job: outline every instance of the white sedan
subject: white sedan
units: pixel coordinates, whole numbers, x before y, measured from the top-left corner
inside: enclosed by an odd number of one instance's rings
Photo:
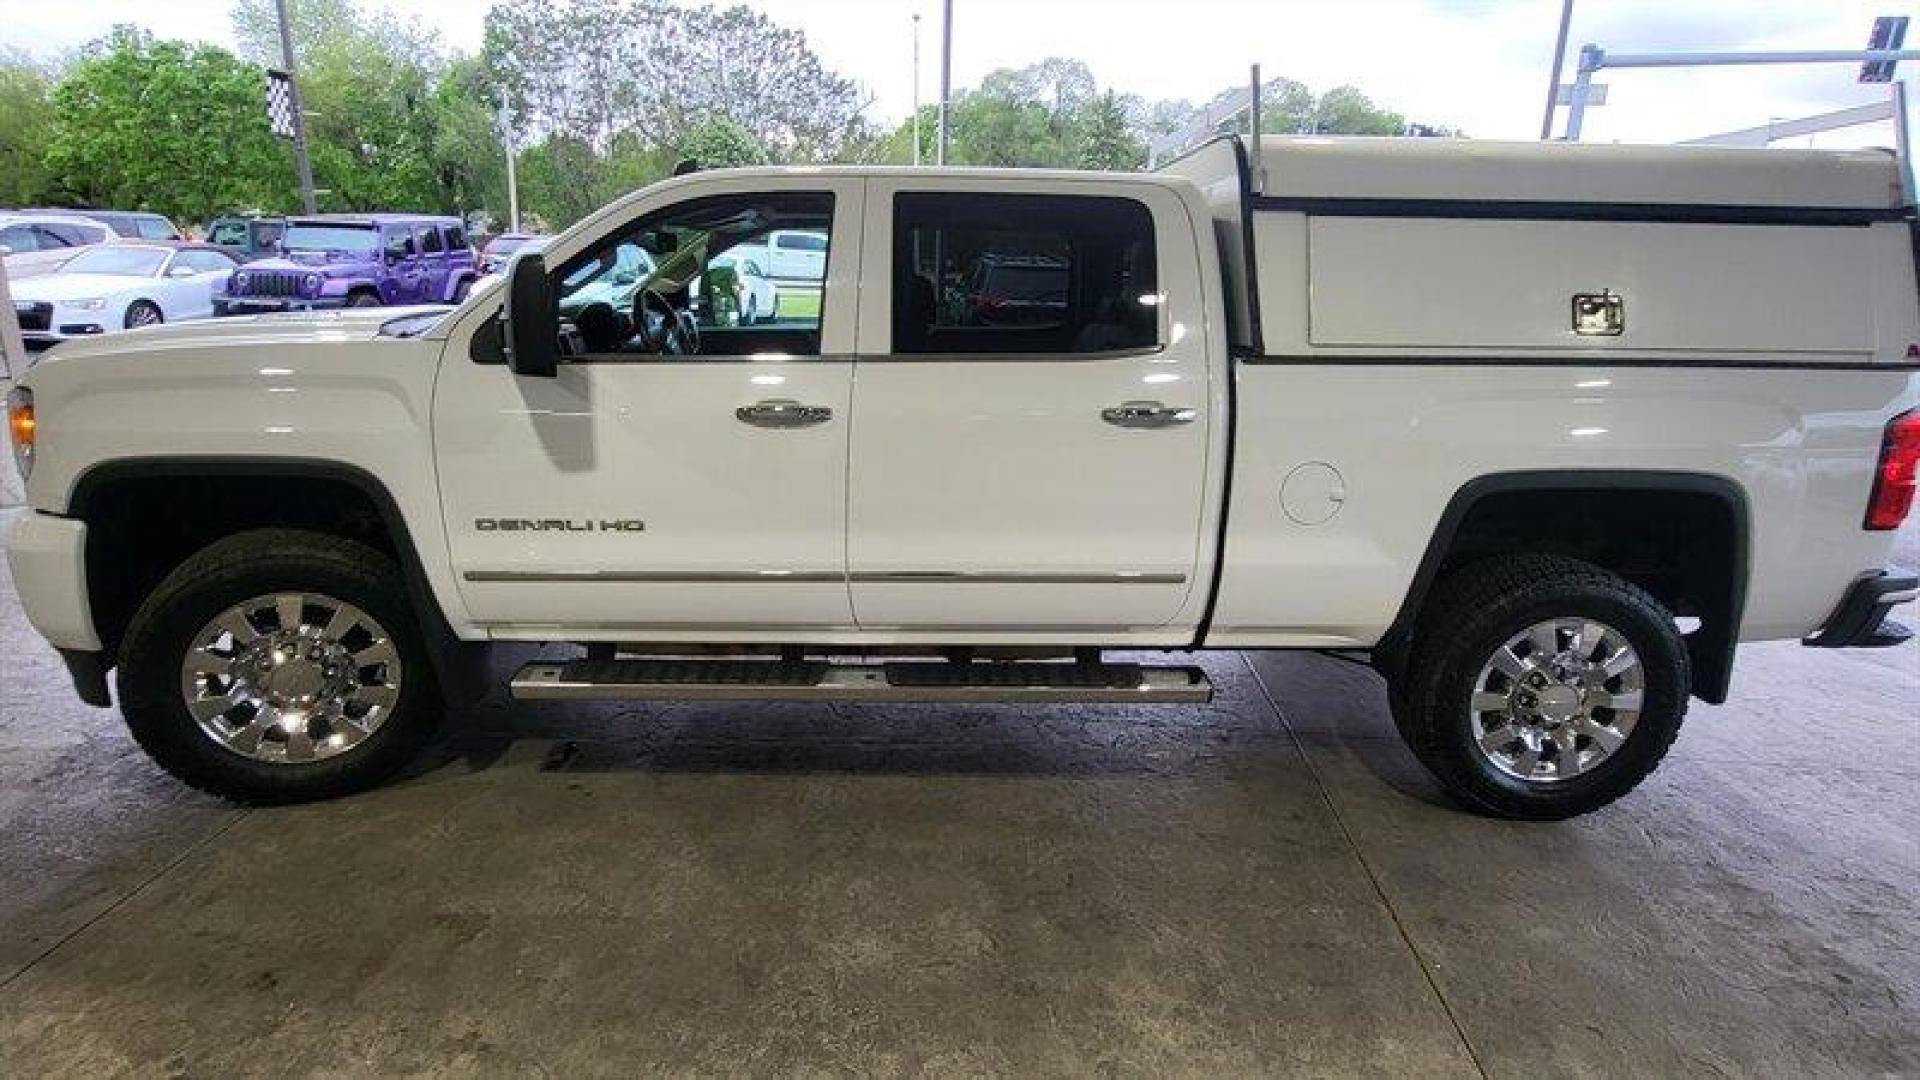
[[[70,337],[87,336],[168,322],[211,317],[213,292],[239,264],[223,250],[204,245],[106,244],[89,248],[66,262],[57,272],[23,281],[12,288],[12,298],[24,340],[30,349],[43,349]]]
[[[759,261],[753,255],[736,252],[726,252],[711,258],[707,264],[709,268],[721,268],[735,271],[738,312],[741,326],[773,320],[777,315],[778,288],[767,278]]]

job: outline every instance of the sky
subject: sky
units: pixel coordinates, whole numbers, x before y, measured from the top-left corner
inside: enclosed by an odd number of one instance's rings
[[[1537,138],[1560,0],[954,0],[953,79],[956,89],[975,84],[987,72],[1056,55],[1085,60],[1102,86],[1142,95],[1203,101],[1226,86],[1245,84],[1251,63],[1322,90],[1346,82],[1418,122],[1456,127],[1477,138]],[[1584,137],[1590,141],[1669,142],[1882,100],[1887,88],[1858,85],[1851,65],[1603,72],[1609,103],[1590,112]],[[1583,42],[1616,52],[1863,48],[1874,15],[1920,13],[1914,0],[1576,0],[1567,67]],[[827,63],[871,91],[875,118],[895,121],[909,115],[914,97],[912,15],[921,14],[921,100],[937,100],[940,21],[939,0],[738,0],[802,31]],[[233,45],[228,0],[0,0],[0,44],[50,56],[78,46],[121,21],[144,25],[160,35]],[[417,18],[457,51],[478,49],[487,0],[359,0],[364,8]],[[1892,125],[1880,124],[1789,143],[1804,146],[1892,145]]]

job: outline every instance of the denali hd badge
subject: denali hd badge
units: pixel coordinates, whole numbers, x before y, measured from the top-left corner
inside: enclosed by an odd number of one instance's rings
[[[636,519],[529,519],[507,518],[477,518],[474,523],[477,531],[538,532],[623,532],[634,533],[646,531],[644,521]]]

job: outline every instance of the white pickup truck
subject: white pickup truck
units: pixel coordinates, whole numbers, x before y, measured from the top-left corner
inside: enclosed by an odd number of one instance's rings
[[[531,252],[456,308],[236,318],[60,344],[22,379],[10,423],[31,506],[12,533],[10,564],[30,621],[65,656],[81,698],[104,707],[115,667],[120,708],[140,744],[188,783],[246,801],[310,799],[372,785],[415,753],[443,705],[484,693],[487,642],[576,642],[578,659],[528,663],[511,680],[518,698],[1195,702],[1211,693],[1200,668],[1106,659],[1103,650],[1310,649],[1366,653],[1389,681],[1398,725],[1415,752],[1468,807],[1521,818],[1560,818],[1607,804],[1649,773],[1675,737],[1689,698],[1724,699],[1737,641],[1799,637],[1816,646],[1880,646],[1906,633],[1884,617],[1916,584],[1882,569],[1920,460],[1920,330],[1914,209],[1892,154],[1315,139],[1214,142],[1154,175],[926,169],[757,169],[684,175],[625,197]],[[702,320],[701,273],[711,259],[787,230],[829,237],[820,301],[763,324]],[[644,248],[657,269],[620,304],[568,302],[617,267],[624,244]]]

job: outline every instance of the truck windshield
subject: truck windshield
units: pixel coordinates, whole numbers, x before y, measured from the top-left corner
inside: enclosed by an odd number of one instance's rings
[[[297,222],[289,224],[283,239],[283,247],[290,251],[342,251],[370,253],[376,249],[378,241],[378,230],[372,225],[353,225],[306,223]]]

